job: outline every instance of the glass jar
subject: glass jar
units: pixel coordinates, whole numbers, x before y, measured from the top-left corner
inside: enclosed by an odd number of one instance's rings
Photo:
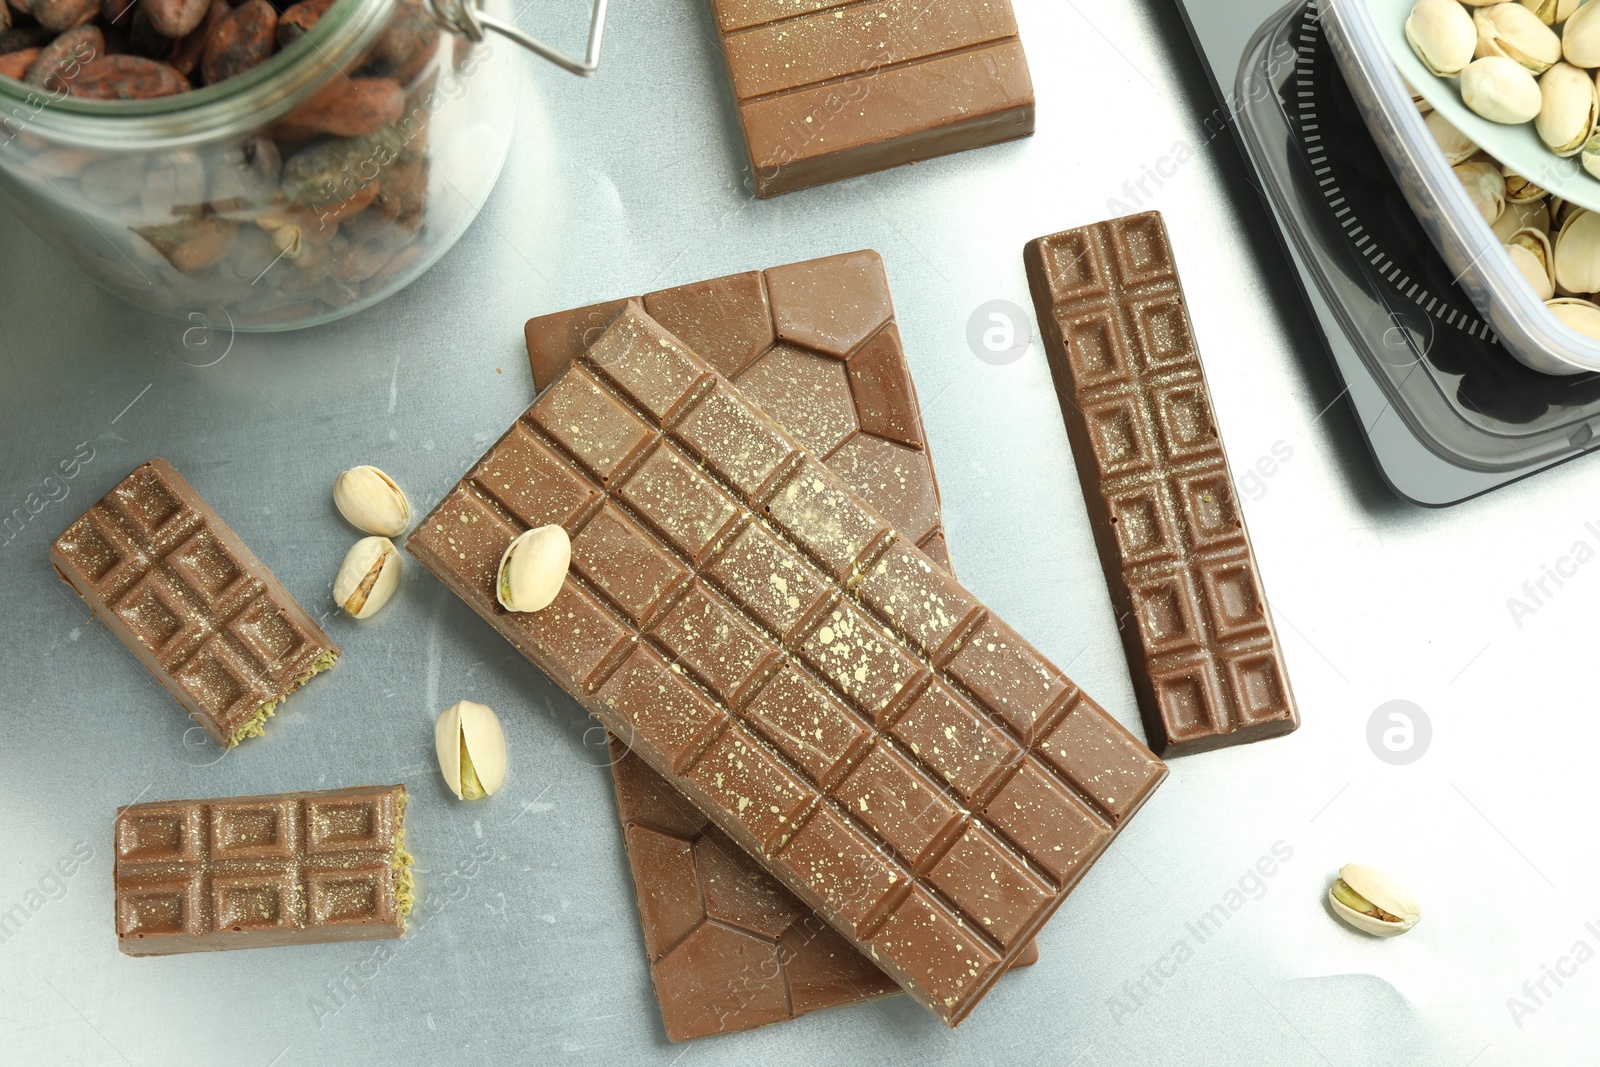
[[[111,292],[156,313],[247,331],[295,329],[347,316],[385,299],[418,277],[457,241],[483,205],[508,155],[515,108],[513,48],[475,33],[476,42],[445,31],[423,0],[338,0],[303,38],[246,72],[202,89],[153,99],[101,102],[0,78],[0,191],[25,222]],[[486,22],[507,0],[487,0]],[[75,66],[56,68],[68,83]]]

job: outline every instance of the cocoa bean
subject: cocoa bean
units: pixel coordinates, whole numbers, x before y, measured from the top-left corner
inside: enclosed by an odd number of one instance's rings
[[[440,36],[440,26],[418,0],[400,0],[388,26],[369,52],[367,64],[356,73],[391,77],[402,85],[408,85],[428,64],[435,52]]]
[[[197,29],[173,45],[166,60],[172,67],[191,79],[203,56],[210,36],[216,26],[232,9],[226,0],[211,0],[206,17]]]
[[[238,148],[228,150],[214,168],[210,176],[211,210],[226,217],[253,217],[261,212],[277,192],[282,166],[278,148],[274,142],[264,137],[255,137],[242,143]]]
[[[286,48],[310,32],[336,0],[304,0],[285,9],[278,20],[277,39],[280,48]]]
[[[202,214],[206,195],[206,175],[204,165],[193,150],[181,149],[155,155],[138,186],[142,211],[147,218],[158,219],[169,217],[197,217]]]
[[[270,56],[274,50],[278,13],[267,0],[248,0],[218,20],[207,40],[201,65],[202,80],[207,84],[215,84],[249,70]]]
[[[390,127],[364,137],[326,140],[304,147],[285,161],[282,181],[284,194],[297,203],[319,207],[343,200],[357,193],[365,186],[379,181],[381,175],[398,160],[405,146],[402,137]]]
[[[82,25],[67,31],[41,50],[37,60],[29,70],[26,79],[30,84],[42,87],[53,93],[61,93],[81,72],[83,67],[105,53],[105,42],[101,29],[92,25]]]
[[[129,31],[126,46],[127,54],[163,62],[165,62],[175,43],[157,29],[147,13],[142,9],[137,9],[129,22]]]
[[[43,28],[56,32],[61,32],[83,23],[94,17],[100,10],[100,0],[29,0],[27,9]]]
[[[0,31],[0,54],[7,54],[12,52],[44,47],[55,37],[54,33],[36,25],[14,26],[10,30]]]
[[[12,19],[12,13],[9,3],[0,3],[0,32],[11,29]]]
[[[374,133],[398,119],[403,109],[404,95],[398,83],[390,79],[376,78],[356,78],[332,82],[281,121],[277,132],[290,139],[303,140],[321,133],[341,137],[358,137]]]
[[[181,38],[194,31],[203,20],[209,7],[209,0],[140,0],[140,9],[148,15],[155,28],[166,37],[173,39]]]
[[[101,0],[101,18],[105,24],[115,24],[123,20],[139,0]]]
[[[142,237],[174,267],[183,273],[190,274],[205,270],[222,261],[231,247],[239,228],[237,223],[207,217],[169,226],[135,228],[134,232]]]
[[[24,79],[28,71],[41,52],[39,48],[32,48],[0,55],[0,76],[8,77],[19,81]]]
[[[148,99],[187,91],[192,87],[185,77],[165,64],[137,56],[109,55],[87,66],[67,87],[72,96],[90,99]]]

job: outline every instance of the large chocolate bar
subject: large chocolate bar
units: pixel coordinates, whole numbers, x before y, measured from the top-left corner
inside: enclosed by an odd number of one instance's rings
[[[1060,233],[1029,243],[1024,256],[1046,348],[1151,747],[1165,757],[1284,735],[1297,728],[1299,720],[1211,403],[1164,223],[1154,211]]]
[[[1028,67],[1009,0],[710,0],[742,125],[757,194],[766,197],[1028,135],[1034,131],[1034,94]]]
[[[915,391],[896,327],[883,262],[875,252],[861,251],[662,290],[641,298],[648,312],[736,384],[745,395],[837,472],[851,488],[948,570],[938,494]],[[815,1011],[900,992],[899,988],[725,836],[685,798],[637,756],[615,761],[613,772],[651,973],[669,1039],[679,1041],[766,1025]],[[533,318],[525,330],[536,387],[547,388],[593,342],[628,301],[620,300]]]
[[[263,732],[265,721],[289,694],[335,661],[340,651],[304,609],[167,461],[155,458],[138,467],[53,542],[49,555],[57,571],[219,746],[229,747]]]
[[[883,262],[876,251],[863,250],[656,291],[639,298],[648,313],[738,387],[742,393],[846,481],[929,556],[950,570],[937,486],[915,389],[902,346]],[[530,319],[524,328],[536,389],[544,390],[599,337],[628,301],[621,299]]]
[[[849,492],[844,482],[633,304],[574,366],[554,384],[413,533],[407,544],[423,563],[714,820],[728,836],[948,1025],[957,1025],[1013,962],[1165,774],[1165,767],[1023,640]],[[560,522],[573,537],[573,569],[552,607],[535,614],[508,614],[495,601],[495,572],[504,549],[523,528]]]
[[[405,787],[397,785],[207,800],[143,803],[120,808],[115,826],[114,859],[116,931],[121,952],[137,956],[401,937],[412,901],[411,857],[404,849]]]

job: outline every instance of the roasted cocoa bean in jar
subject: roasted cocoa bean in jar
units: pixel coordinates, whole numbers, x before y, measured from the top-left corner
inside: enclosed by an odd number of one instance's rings
[[[294,329],[349,315],[388,297],[420,275],[460,238],[488,195],[508,152],[514,113],[514,46],[495,36],[473,42],[443,30],[425,0],[0,0],[0,193],[27,223],[110,291],[154,312],[246,330]],[[502,0],[488,0],[482,10],[503,15]]]

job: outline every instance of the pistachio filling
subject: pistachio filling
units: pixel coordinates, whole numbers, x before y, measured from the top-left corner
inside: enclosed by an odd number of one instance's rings
[[[414,905],[414,893],[413,856],[406,850],[404,817],[408,799],[407,794],[401,794],[398,801],[397,818],[399,825],[396,838],[396,847],[390,863],[395,873],[395,896],[398,913],[403,918],[409,915]]]
[[[460,747],[460,778],[462,795],[463,799],[471,800],[483,798],[487,793],[483,786],[470,757],[467,747],[463,743]]]
[[[230,738],[227,747],[232,748],[245,739],[261,736],[265,733],[265,722],[275,714],[275,708],[285,700],[289,694],[303,685],[313,676],[331,667],[337,658],[337,653],[327,649],[319,654],[310,667],[304,674],[296,678],[287,692],[262,706],[236,729]]]
[[[1385,922],[1401,923],[1405,920],[1382,909],[1357,893],[1343,878],[1336,880],[1332,887],[1333,895],[1343,904],[1353,910]]]

